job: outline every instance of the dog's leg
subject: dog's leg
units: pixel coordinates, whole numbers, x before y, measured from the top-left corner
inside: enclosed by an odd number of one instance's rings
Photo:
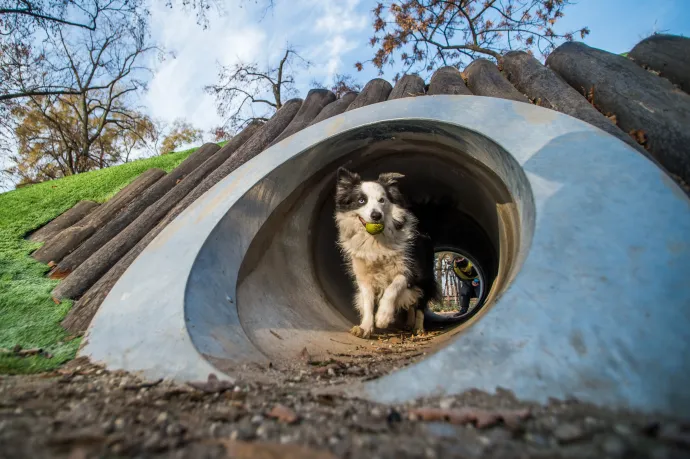
[[[416,308],[413,304],[413,306],[409,306],[407,310],[407,319],[405,327],[406,330],[410,331],[414,329],[416,321]]]
[[[421,335],[425,333],[424,326],[424,311],[420,308],[421,309],[416,309],[416,318],[414,326],[414,333],[417,335]]]
[[[369,338],[373,332],[374,328],[374,320],[375,294],[373,289],[367,285],[358,285],[358,291],[356,305],[361,318],[361,324],[352,328],[351,333],[361,338]]]
[[[406,288],[408,283],[406,277],[401,274],[395,277],[391,283],[386,289],[379,303],[379,308],[376,314],[376,328],[386,328],[393,322],[396,310],[396,302],[401,292]]]

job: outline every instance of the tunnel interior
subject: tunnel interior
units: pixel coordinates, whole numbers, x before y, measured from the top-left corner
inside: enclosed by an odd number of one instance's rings
[[[258,350],[274,363],[294,359],[306,347],[312,355],[345,350],[363,341],[349,334],[349,329],[359,321],[353,305],[353,283],[346,273],[344,261],[336,244],[337,238],[334,216],[335,175],[338,167],[344,166],[361,174],[364,180],[374,179],[382,172],[397,172],[406,175],[400,183],[401,189],[415,209],[422,209],[425,224],[437,250],[447,250],[468,254],[481,269],[487,295],[482,308],[475,308],[462,323],[455,323],[438,341],[439,346],[478,319],[510,282],[519,268],[515,258],[521,242],[521,199],[529,186],[521,168],[505,150],[487,138],[458,126],[420,121],[381,122],[344,133],[314,146],[299,156],[305,161],[327,152],[339,159],[327,163],[315,173],[304,177],[300,185],[277,205],[254,236],[242,261],[237,281],[237,311],[243,331]],[[279,189],[284,172],[279,167],[257,184],[256,196],[247,192],[247,199],[255,199],[268,189]],[[223,243],[216,243],[214,259],[222,259]]]

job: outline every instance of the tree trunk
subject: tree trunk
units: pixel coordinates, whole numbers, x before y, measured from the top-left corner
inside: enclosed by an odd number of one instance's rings
[[[165,176],[152,185],[121,210],[116,217],[111,220],[60,262],[53,270],[50,277],[56,279],[63,279],[104,245],[117,236],[148,207],[155,203],[181,180],[221,148],[213,143],[207,143],[194,152],[177,167]],[[59,291],[59,286],[55,291]]]
[[[94,233],[116,215],[121,209],[164,175],[166,173],[160,169],[152,168],[142,174],[119,192],[110,200],[88,215],[76,225],[66,229],[57,234],[32,255],[36,260],[45,263],[60,261],[79,246],[83,241]]]
[[[326,106],[314,119],[309,125],[313,125],[319,122],[332,117],[340,114],[346,111],[350,104],[355,100],[359,93],[351,91],[345,94],[340,98]]]
[[[173,210],[187,207],[218,182],[241,165],[261,152],[284,130],[296,114],[303,102],[299,99],[293,99],[286,102],[276,114],[242,145],[224,162],[196,186]],[[127,239],[127,233],[123,233],[114,238],[102,247],[71,273],[53,292],[57,298],[76,298],[81,295],[98,281],[101,276],[111,274],[106,272],[117,263],[119,259],[136,244]],[[121,274],[121,272],[114,275],[113,283],[110,288]]]
[[[509,81],[520,91],[528,96],[537,105],[564,113],[579,119],[599,128],[623,141],[651,159],[651,155],[647,152],[628,135],[617,127],[612,121],[600,113],[577,91],[571,87],[556,73],[538,62],[533,56],[521,51],[512,51],[505,55],[503,61],[503,69]]]
[[[387,100],[394,100],[399,98],[421,96],[419,95],[424,95],[425,84],[423,79],[416,75],[405,75],[399,79],[395,86],[392,90]]]
[[[63,230],[77,223],[88,215],[92,211],[100,205],[96,202],[84,200],[79,202],[71,208],[41,228],[31,234],[28,239],[34,242],[45,242]]]
[[[476,59],[465,69],[464,73],[467,78],[467,84],[472,93],[479,96],[483,96],[507,99],[522,102],[530,103],[528,98],[515,89],[515,87],[504,77],[496,66],[491,62],[485,59]]]
[[[593,96],[593,104],[604,112],[610,112],[616,115],[620,127],[627,132],[641,131],[640,137],[646,140],[645,146],[668,171],[681,177],[685,182],[690,182],[690,95],[676,88],[667,80],[659,77],[643,69],[627,58],[589,47],[581,43],[570,42],[560,46],[547,58],[547,65],[555,71],[575,88],[582,88],[585,93]]]
[[[690,38],[663,34],[657,34],[644,39],[633,48],[627,56],[639,65],[659,72],[660,76],[668,79],[687,93],[690,93]]]
[[[321,111],[328,105],[336,100],[335,96],[331,91],[324,89],[311,89],[308,94],[307,97],[296,115],[284,131],[272,142],[271,146],[277,143],[308,126]]]
[[[462,74],[455,68],[450,66],[446,66],[435,71],[431,78],[427,95],[440,95],[444,94],[451,95],[474,95],[467,87],[462,77]]]
[[[392,90],[392,87],[388,81],[381,79],[374,79],[367,83],[363,89],[355,99],[348,107],[345,111],[350,111],[365,106],[385,101]]]

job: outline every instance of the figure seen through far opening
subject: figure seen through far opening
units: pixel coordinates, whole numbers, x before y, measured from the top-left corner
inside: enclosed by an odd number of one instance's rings
[[[454,258],[453,263],[453,270],[460,282],[460,307],[459,311],[462,315],[468,312],[471,299],[479,297],[479,287],[480,285],[477,271],[470,261],[467,258],[460,256]]]

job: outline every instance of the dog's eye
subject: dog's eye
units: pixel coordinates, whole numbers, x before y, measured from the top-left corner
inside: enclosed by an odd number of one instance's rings
[[[379,198],[378,202],[380,203],[384,203],[384,198],[382,197],[383,198]]]
[[[364,204],[366,202],[365,198],[360,198],[358,201],[359,204]]]

